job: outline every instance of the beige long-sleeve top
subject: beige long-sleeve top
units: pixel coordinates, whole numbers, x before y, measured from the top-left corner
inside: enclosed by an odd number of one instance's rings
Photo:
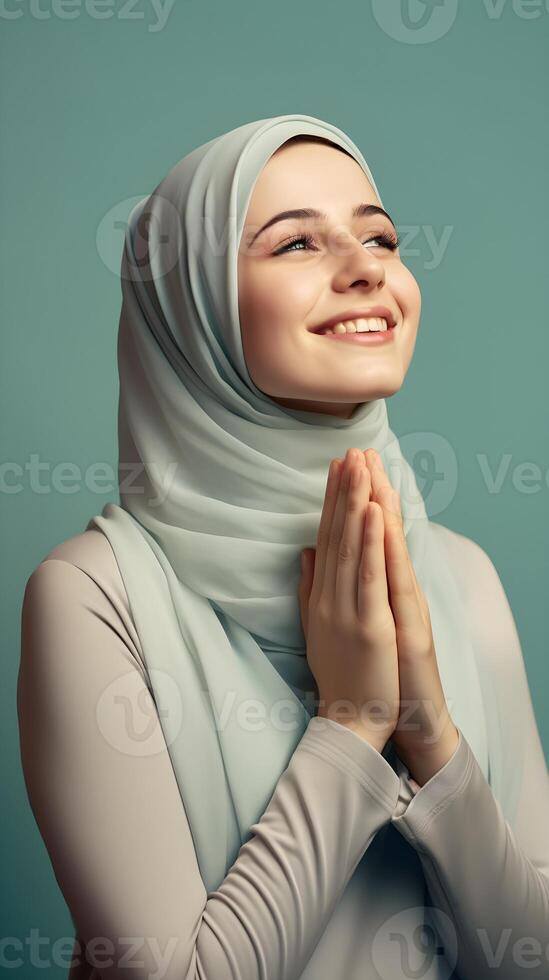
[[[478,656],[486,658],[493,673],[501,730],[520,714],[526,739],[515,821],[509,826],[462,732],[452,759],[419,789],[388,743],[382,755],[353,732],[333,721],[312,717],[266,808],[218,889],[208,894],[201,878],[190,831],[158,718],[149,713],[147,731],[135,731],[148,697],[140,646],[124,587],[109,541],[97,530],[88,530],[53,549],[30,576],[24,596],[18,698],[21,756],[30,803],[76,930],[70,980],[123,977],[138,980],[396,980],[413,977],[423,980],[516,980],[549,978],[549,783],[515,624],[499,578],[487,554],[467,538],[440,527],[466,599]],[[146,749],[135,751],[141,737]]]

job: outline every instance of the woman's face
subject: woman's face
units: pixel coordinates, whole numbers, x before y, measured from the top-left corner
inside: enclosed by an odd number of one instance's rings
[[[390,219],[378,213],[352,218],[353,209],[362,204],[381,205],[357,161],[329,145],[303,142],[285,145],[268,160],[255,185],[247,213],[238,256],[239,311],[244,355],[249,373],[256,386],[284,407],[349,417],[360,403],[391,395],[400,389],[412,357],[420,318],[421,296],[416,280],[402,262],[398,251],[379,239],[380,234],[396,239],[396,231]],[[311,332],[311,328],[350,310],[367,311],[378,304],[387,307],[397,320],[392,340],[379,345],[344,342]],[[250,243],[261,227],[279,212],[299,208],[311,208],[326,213],[328,220],[290,218],[273,224]],[[290,239],[309,234],[313,241],[290,244]]]

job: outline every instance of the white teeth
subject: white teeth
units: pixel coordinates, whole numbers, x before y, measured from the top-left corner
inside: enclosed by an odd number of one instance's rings
[[[357,332],[376,331],[385,332],[388,328],[386,320],[381,318],[370,318],[366,319],[361,319],[356,321],[356,328]]]
[[[341,322],[335,325],[334,329],[327,329],[320,332],[323,334],[336,334],[360,332],[386,332],[389,326],[384,318],[373,318],[362,319],[351,321]]]

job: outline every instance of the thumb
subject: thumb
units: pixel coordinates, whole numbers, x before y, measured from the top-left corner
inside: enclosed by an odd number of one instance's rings
[[[307,548],[301,552],[301,558],[302,566],[298,592],[300,612],[302,624],[305,636],[307,639],[308,627],[308,605],[314,574],[314,565],[315,549]]]

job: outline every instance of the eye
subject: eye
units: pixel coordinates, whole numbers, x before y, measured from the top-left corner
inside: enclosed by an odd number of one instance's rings
[[[283,246],[272,253],[275,256],[292,251],[303,251],[310,248],[315,242],[310,234],[302,234],[291,239]],[[400,244],[400,239],[395,233],[380,233],[382,234],[372,236],[362,244],[366,245],[373,241],[377,241],[381,243],[381,247],[385,247],[391,251],[396,251]],[[304,243],[307,249],[296,249],[292,246]]]

